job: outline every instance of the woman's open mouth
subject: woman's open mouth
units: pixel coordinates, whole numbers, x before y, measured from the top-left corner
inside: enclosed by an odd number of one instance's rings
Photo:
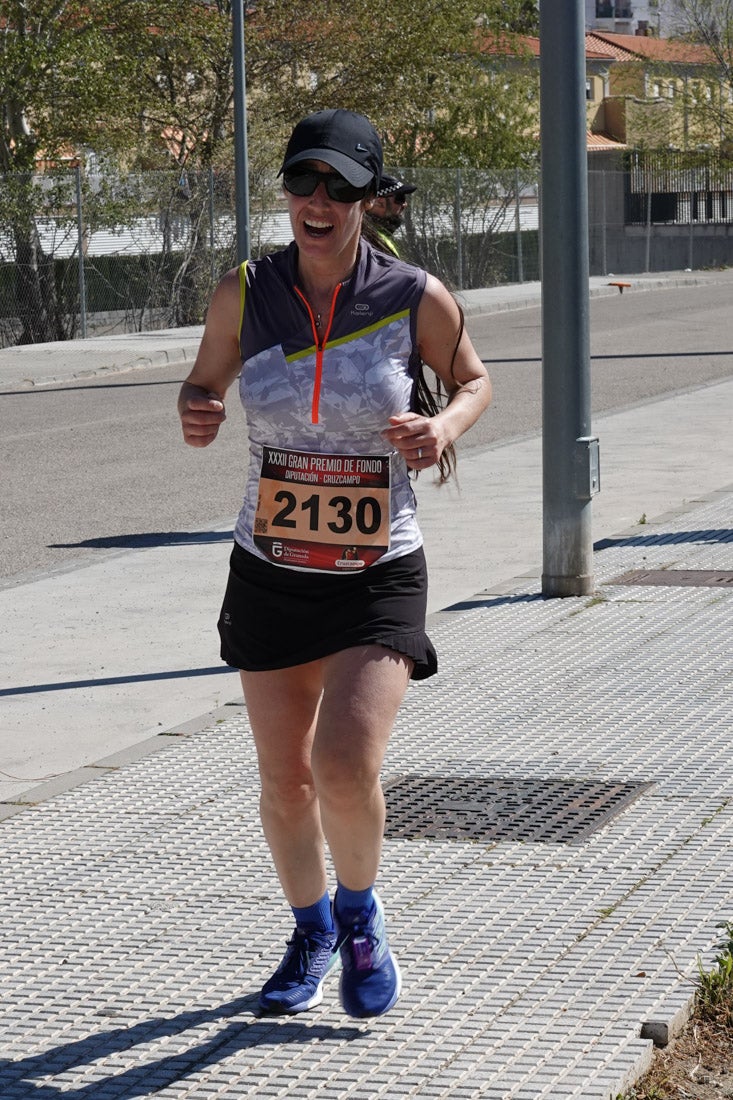
[[[320,238],[329,234],[333,229],[333,224],[313,219],[304,221],[305,231],[312,237]]]

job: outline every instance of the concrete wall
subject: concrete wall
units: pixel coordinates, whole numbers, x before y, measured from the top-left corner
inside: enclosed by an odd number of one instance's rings
[[[591,226],[589,238],[590,261],[589,268],[591,275],[640,273],[646,271],[678,271],[688,269],[695,270],[728,267],[733,267],[733,225],[693,225],[691,233],[689,226],[651,226],[649,231],[644,227],[606,226]]]
[[[625,178],[620,153],[594,153],[589,156],[588,196],[589,212],[589,267],[592,275],[637,273],[647,271],[664,271],[726,267],[733,266],[733,223],[697,222],[676,224],[626,225],[624,196]]]

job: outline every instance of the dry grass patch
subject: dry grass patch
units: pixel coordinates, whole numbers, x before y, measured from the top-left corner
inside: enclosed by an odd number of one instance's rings
[[[616,1100],[721,1100],[733,1096],[733,921],[719,925],[724,936],[712,967],[706,971],[699,962],[694,1014],[684,1030],[668,1047],[657,1051],[650,1071],[630,1090]]]

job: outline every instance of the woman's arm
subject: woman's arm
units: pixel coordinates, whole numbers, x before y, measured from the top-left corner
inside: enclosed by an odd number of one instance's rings
[[[382,434],[405,458],[412,468],[423,469],[436,463],[445,449],[476,422],[491,401],[491,385],[488,373],[475,350],[465,329],[461,333],[461,320],[459,308],[447,289],[435,277],[428,275],[425,289],[418,309],[417,326],[418,349],[424,362],[438,376],[448,396],[448,405],[433,417],[427,417],[411,412],[390,418],[390,427]]]
[[[182,385],[178,399],[178,410],[182,425],[184,441],[191,446],[205,447],[215,439],[221,424],[226,418],[224,400],[227,390],[241,369],[238,331],[240,310],[239,271],[234,268],[222,278],[211,299],[203,337],[193,368]]]

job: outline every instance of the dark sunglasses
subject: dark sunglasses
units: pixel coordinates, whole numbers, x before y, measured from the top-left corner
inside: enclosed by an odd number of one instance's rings
[[[335,201],[343,203],[353,203],[365,198],[371,189],[371,185],[358,187],[351,184],[339,174],[321,172],[314,169],[294,169],[283,172],[283,184],[286,190],[294,195],[303,197],[312,195],[320,182],[324,183],[328,197]]]
[[[393,204],[401,206],[406,206],[408,202],[407,196],[405,194],[399,195],[400,194],[395,194],[391,196]]]

